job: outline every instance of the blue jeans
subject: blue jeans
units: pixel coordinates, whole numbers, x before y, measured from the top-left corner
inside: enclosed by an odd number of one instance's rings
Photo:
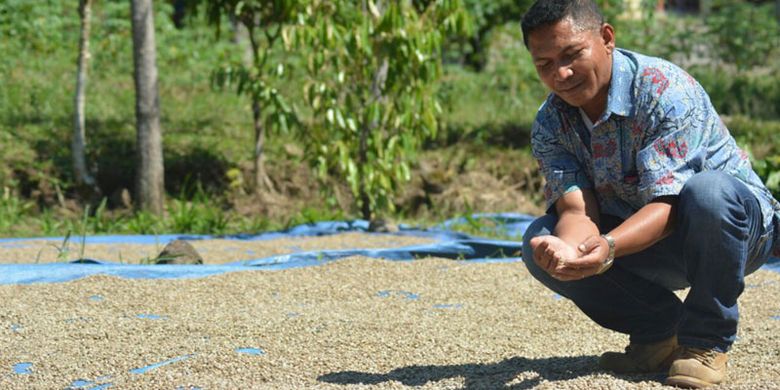
[[[576,281],[565,282],[554,279],[534,263],[529,240],[535,236],[551,234],[558,220],[556,215],[548,214],[533,222],[524,234],[523,258],[531,274],[550,289],[571,300],[589,317],[601,326],[629,335],[632,343],[653,343],[677,334],[680,345],[727,351],[735,340],[739,315],[737,300],[744,288],[744,277],[759,268],[770,256],[775,241],[776,219],[769,230],[764,229],[763,218],[758,201],[742,182],[720,171],[707,171],[698,174],[687,181],[678,197],[676,226],[672,234],[643,251],[616,259],[613,267],[603,274]],[[602,215],[599,228],[602,233],[607,233],[623,221],[613,216]],[[684,303],[671,291],[691,286]]]

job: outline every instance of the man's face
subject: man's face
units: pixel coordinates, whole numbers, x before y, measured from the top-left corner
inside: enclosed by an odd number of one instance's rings
[[[569,104],[576,107],[582,107],[590,115],[593,110],[597,116],[605,109],[609,83],[611,78],[612,52],[614,45],[614,31],[610,25],[605,24],[598,30],[580,30],[573,25],[571,18],[567,17],[553,24],[541,27],[529,35],[528,44],[537,72],[544,84],[553,92]]]

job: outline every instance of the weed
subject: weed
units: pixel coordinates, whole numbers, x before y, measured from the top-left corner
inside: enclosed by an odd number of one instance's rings
[[[4,187],[4,191],[0,200],[0,229],[5,230],[14,230],[22,221],[24,216],[28,214],[33,207],[32,202],[22,200],[18,197],[13,195],[8,187]]]
[[[62,242],[59,246],[56,244],[51,244],[57,251],[57,262],[67,262],[69,253],[69,241],[71,236],[71,232],[69,229],[64,237]]]
[[[63,225],[63,221],[59,218],[53,215],[52,209],[46,209],[41,213],[37,219],[38,220],[41,232],[45,236],[56,236],[62,229]]]
[[[250,217],[241,217],[235,221],[237,230],[240,232],[254,234],[270,230],[272,229],[272,224],[270,219],[262,217],[252,216]]]
[[[346,218],[343,211],[339,209],[323,209],[310,207],[306,207],[288,219],[286,226],[287,228],[302,224],[308,224],[322,221],[335,220],[342,220]]]
[[[79,249],[79,260],[84,259],[86,237],[88,233],[87,225],[89,220],[89,211],[90,207],[86,206],[84,210],[82,219],[81,228],[81,236],[80,234],[81,241]]]
[[[104,197],[94,211],[94,214],[89,219],[89,223],[92,233],[103,233],[115,230],[114,227],[122,222],[122,218],[111,219],[107,214],[106,216],[107,198]]]
[[[141,234],[156,234],[160,231],[161,219],[147,211],[139,211],[130,218],[125,221],[124,227],[132,233]]]
[[[152,265],[156,263],[156,259],[154,258],[149,256],[145,256],[139,260],[139,264],[144,265]]]
[[[193,231],[198,223],[198,216],[192,201],[178,200],[177,198],[168,209],[169,213],[169,228],[173,231],[179,233],[184,233]]]
[[[204,206],[202,212],[201,227],[199,232],[205,234],[223,234],[227,231],[231,218],[226,212],[216,207]]]

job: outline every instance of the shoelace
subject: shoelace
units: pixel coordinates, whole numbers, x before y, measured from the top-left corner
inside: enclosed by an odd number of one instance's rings
[[[714,360],[717,356],[717,352],[713,350],[709,350],[696,348],[686,348],[683,353],[683,358],[691,358],[695,359],[705,365],[711,366]]]

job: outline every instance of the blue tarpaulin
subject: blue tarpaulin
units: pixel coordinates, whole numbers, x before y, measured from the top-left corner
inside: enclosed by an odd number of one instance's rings
[[[401,225],[397,233],[370,233],[380,234],[425,237],[437,240],[432,244],[394,248],[306,251],[261,258],[248,259],[236,262],[218,265],[137,265],[123,264],[95,259],[83,259],[69,263],[23,264],[0,264],[0,284],[18,284],[62,282],[97,274],[103,274],[129,278],[197,278],[229,272],[264,269],[275,270],[316,265],[350,256],[362,256],[402,261],[407,261],[430,256],[477,262],[494,262],[519,261],[522,247],[521,238],[523,233],[535,217],[529,215],[509,213],[494,214],[480,214],[449,220],[431,229],[423,229]],[[85,244],[151,244],[164,245],[174,240],[193,240],[227,239],[248,241],[298,237],[331,235],[347,232],[368,232],[368,222],[361,220],[351,221],[328,221],[300,225],[286,230],[252,235],[211,236],[207,235],[124,235],[83,237]],[[496,232],[513,239],[512,241],[486,239],[449,230],[459,225],[469,225],[480,230]],[[25,238],[0,239],[0,247],[17,247],[24,246],[31,241],[49,240],[55,242],[63,242],[63,237]],[[780,272],[780,259],[771,259],[765,268]]]

